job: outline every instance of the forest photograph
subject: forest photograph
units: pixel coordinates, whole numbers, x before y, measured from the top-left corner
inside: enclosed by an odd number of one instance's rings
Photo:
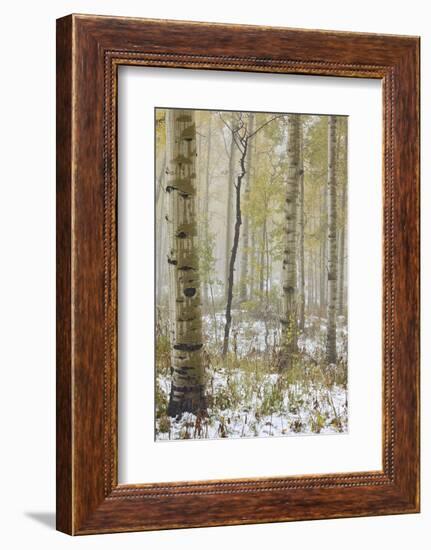
[[[155,441],[266,437],[348,433],[348,207],[348,116],[332,115],[155,108]]]

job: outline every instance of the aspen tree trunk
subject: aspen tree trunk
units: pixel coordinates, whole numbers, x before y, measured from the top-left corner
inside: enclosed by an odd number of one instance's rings
[[[157,253],[156,276],[156,280],[155,284],[156,290],[157,301],[159,301],[162,294],[162,285],[164,272],[164,268],[166,263],[165,259],[163,257],[163,253],[165,242],[165,224],[162,224],[159,229],[157,233]],[[158,220],[163,219],[165,208],[165,193],[162,193],[159,200],[156,210]]]
[[[318,287],[317,283],[318,279],[317,276],[318,271],[317,267],[316,254],[314,253],[312,254],[311,273],[312,296],[312,305],[314,313],[316,310],[316,305],[318,302]]]
[[[313,312],[313,291],[314,289],[313,284],[312,261],[312,257],[310,251],[307,256],[308,261],[307,276],[307,303],[308,315],[312,314]]]
[[[321,195],[321,216],[320,239],[321,246],[320,247],[320,267],[319,271],[320,275],[319,284],[319,315],[325,315],[327,311],[327,280],[328,282],[327,273],[327,233],[328,229],[327,220],[327,206],[328,202],[327,197],[327,190],[323,187]]]
[[[336,117],[330,116],[328,120],[328,199],[327,203],[328,207],[328,262],[327,271],[328,275],[327,324],[326,360],[328,364],[336,364],[336,304],[337,282],[337,237],[336,233],[337,227],[336,167],[335,157],[336,151]]]
[[[265,246],[267,230],[267,221],[265,216],[262,228],[261,246],[260,250],[259,269],[259,283],[260,301],[263,302],[264,279],[265,259]]]
[[[250,239],[251,241],[249,259],[250,283],[250,299],[253,299],[255,290],[255,270],[256,272],[255,266],[256,262],[255,255],[256,240],[255,231],[253,227],[251,227],[251,234]],[[249,224],[249,230],[251,225]]]
[[[212,130],[211,126],[212,118],[210,113],[207,131],[208,132],[207,143],[206,166],[205,186],[204,211],[204,235],[205,243],[209,242],[208,241],[209,235],[209,198],[210,176],[211,148],[211,144]],[[203,283],[203,298],[205,307],[208,307],[209,299],[208,291],[209,285],[209,281],[205,280]]]
[[[241,266],[240,277],[240,301],[246,301],[248,296],[248,274],[249,266],[248,262],[249,254],[249,217],[246,213],[243,217],[242,240]],[[247,208],[249,201],[252,179],[253,145],[250,145],[247,158],[246,177],[244,197],[244,202]],[[254,132],[255,126],[255,117],[254,113],[249,113],[247,134],[251,136]]]
[[[305,321],[305,280],[304,257],[304,173],[303,150],[303,127],[300,123],[299,140],[299,145],[300,149],[299,156],[299,234],[299,274],[300,278],[299,301],[299,329],[303,332]]]
[[[283,267],[283,313],[281,321],[282,327],[282,339],[283,353],[282,366],[289,367],[292,361],[292,354],[297,351],[297,268],[296,260],[297,248],[297,201],[299,178],[299,135],[300,115],[289,115],[288,120],[287,175],[285,209],[285,218],[286,222],[285,229]]]
[[[169,174],[166,190],[171,195],[171,211],[169,219],[171,226],[171,248],[168,262],[173,268],[174,285],[170,292],[174,297],[175,330],[172,354],[172,381],[168,415],[174,416],[187,412],[199,413],[205,410],[202,325],[199,265],[197,253],[196,194],[196,130],[193,111],[173,109],[168,111],[168,134],[171,139],[169,165]]]
[[[161,161],[156,161],[156,166],[160,165],[160,169],[159,174],[157,178],[156,185],[156,205],[159,201],[161,196],[161,192],[164,191],[164,187],[163,183],[165,175],[166,167],[166,150]]]
[[[344,293],[345,295],[345,258],[346,254],[345,247],[345,228],[344,224],[340,229],[339,250],[338,257],[339,255],[338,264],[338,272],[339,276],[338,278],[337,301],[337,315],[342,316],[345,312]],[[343,189],[341,200],[341,204],[344,204],[345,198],[345,189]]]
[[[166,183],[170,179],[175,177],[175,165],[171,165],[170,159],[174,158],[175,141],[173,135],[174,129],[174,125],[169,122],[169,113],[166,111],[166,153],[169,160],[166,164],[166,171],[165,188],[167,211],[165,218],[167,222],[166,226],[167,240],[166,253],[169,280],[168,289],[168,298],[169,312],[168,319],[170,344],[172,351],[175,344],[176,322],[176,303],[175,299],[176,279],[176,248],[175,229],[177,222],[177,200],[176,193],[170,192]],[[173,353],[171,353],[171,359],[173,362]]]
[[[346,242],[347,220],[347,128],[344,126],[344,138],[341,177],[341,182],[342,190],[341,197],[342,221],[343,222],[340,230],[339,257],[338,290],[337,311],[338,316],[345,315],[345,281],[346,259],[346,253],[345,246]]]
[[[266,255],[266,280],[265,284],[266,306],[268,312],[269,304],[269,293],[270,289],[271,273],[271,267],[272,269],[270,258],[269,245],[268,230],[266,233],[266,243],[265,247]]]
[[[232,228],[233,200],[234,176],[235,156],[236,148],[233,136],[231,136],[231,140],[229,156],[229,164],[227,186],[227,204],[226,227],[225,259],[225,299],[228,300],[228,285],[230,265],[230,261],[232,245]]]
[[[156,276],[156,281],[155,285],[156,289],[156,295],[158,299],[161,297],[162,291],[162,284],[164,277],[166,262],[164,261],[163,254],[165,246],[165,235],[166,229],[165,224],[162,224],[157,235],[157,253]],[[166,196],[164,183],[166,168],[166,148],[161,162],[160,159],[156,162],[156,166],[160,165],[159,175],[156,182],[156,207],[157,219],[159,220],[164,218],[165,206],[165,196]]]

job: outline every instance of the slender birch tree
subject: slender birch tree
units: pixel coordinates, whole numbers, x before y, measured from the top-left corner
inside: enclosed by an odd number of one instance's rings
[[[337,204],[336,157],[336,117],[331,115],[328,119],[328,183],[327,188],[328,198],[327,202],[328,208],[328,231],[327,235],[328,249],[327,278],[328,282],[327,329],[326,352],[326,360],[328,364],[336,364],[336,309],[337,287]]]
[[[227,210],[226,215],[226,229],[225,252],[225,299],[228,299],[229,286],[228,286],[230,266],[230,260],[233,241],[232,243],[233,221],[233,190],[235,186],[235,164],[236,148],[233,133],[231,133],[231,140],[229,150],[229,161],[227,185],[227,197],[226,206]]]
[[[235,154],[235,147],[239,148],[240,154],[240,171],[234,184],[235,194],[235,221],[233,242],[228,265],[227,274],[227,294],[226,315],[222,354],[224,358],[227,353],[229,345],[229,339],[232,320],[232,316],[231,312],[232,308],[234,278],[235,264],[238,250],[240,235],[240,229],[242,221],[241,204],[241,190],[242,182],[246,172],[246,166],[245,162],[248,146],[248,137],[239,134],[244,127],[244,123],[240,114],[237,122],[232,118],[230,129],[231,129],[231,144],[234,148],[231,150],[231,154],[229,166],[229,176],[231,173],[231,161]]]
[[[174,308],[175,327],[172,354],[172,381],[168,412],[171,417],[179,415],[184,412],[198,413],[204,411],[205,407],[202,323],[199,269],[199,261],[197,253],[196,194],[196,131],[194,111],[173,109],[168,111],[167,123],[168,127],[167,133],[171,140],[168,176],[166,191],[171,195],[171,210],[169,218],[171,226],[171,248],[168,262],[173,268],[173,287],[171,291],[175,301]]]
[[[251,140],[254,139],[257,133],[273,121],[282,116],[277,115],[267,120],[250,134],[242,113],[238,113],[230,119],[232,120],[230,124],[222,119],[226,126],[230,129],[232,141],[239,153],[239,171],[234,181],[235,199],[235,219],[232,249],[230,255],[227,282],[227,298],[222,356],[226,356],[229,346],[229,340],[232,321],[232,305],[235,267],[240,239],[240,233],[242,221],[241,192],[244,177],[246,174],[246,161],[249,148],[251,144]]]
[[[299,179],[299,153],[300,115],[290,114],[287,120],[288,137],[287,156],[287,174],[285,208],[285,222],[284,251],[282,268],[283,272],[283,313],[281,321],[282,327],[282,345],[283,357],[281,363],[284,368],[291,365],[292,354],[297,351],[297,224],[297,206]]]

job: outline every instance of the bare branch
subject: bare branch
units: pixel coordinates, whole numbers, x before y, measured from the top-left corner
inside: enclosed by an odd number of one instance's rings
[[[269,120],[267,121],[258,128],[251,134],[249,135],[247,139],[250,139],[256,135],[259,131],[272,122],[277,119],[285,117],[289,115],[281,114],[275,116]]]
[[[219,115],[222,121],[225,125],[231,132],[232,136],[232,140],[233,139],[235,144],[241,153],[243,152],[243,149],[235,137],[236,133],[237,135],[238,133],[239,128],[237,129],[232,128],[229,124],[223,117],[220,111],[219,114]]]

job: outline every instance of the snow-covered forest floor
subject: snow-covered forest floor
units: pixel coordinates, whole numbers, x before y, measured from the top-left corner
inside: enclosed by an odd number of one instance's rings
[[[246,312],[237,311],[232,329],[232,340],[228,357],[223,362],[220,352],[224,319],[223,314],[205,315],[204,322],[207,344],[204,351],[206,366],[206,391],[208,407],[207,415],[201,417],[188,413],[174,419],[166,415],[170,391],[170,348],[168,338],[159,334],[157,340],[156,391],[156,440],[236,438],[249,437],[269,437],[308,434],[346,433],[348,420],[347,379],[347,335],[345,319],[339,318],[337,332],[337,344],[338,360],[336,365],[325,365],[324,356],[326,328],[325,320],[317,316],[309,316],[306,320],[304,330],[298,341],[298,353],[289,369],[278,368],[279,331],[277,319],[254,319]]]

